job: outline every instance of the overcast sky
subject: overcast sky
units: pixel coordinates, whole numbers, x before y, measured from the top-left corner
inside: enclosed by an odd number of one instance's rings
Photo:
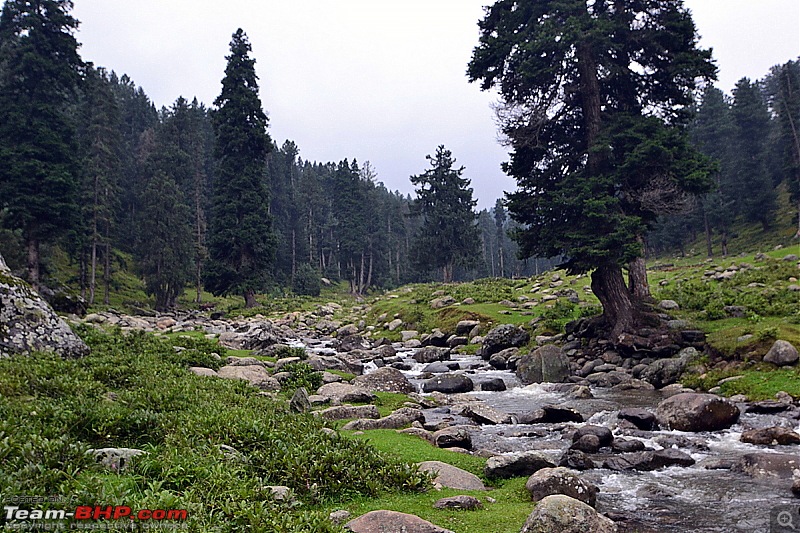
[[[425,157],[443,143],[466,169],[481,208],[491,207],[504,190],[514,190],[514,181],[503,175],[499,164],[506,159],[506,150],[498,144],[494,117],[489,105],[497,98],[466,82],[465,69],[478,38],[478,23],[489,0],[135,0],[75,0],[74,14],[81,22],[78,38],[83,59],[128,75],[160,106],[172,104],[178,96],[197,97],[209,106],[220,90],[231,34],[241,26],[251,39],[264,106],[270,117],[270,134],[279,144],[289,138],[298,144],[303,158],[322,162],[356,158],[361,162],[369,160],[389,189],[414,192],[408,178],[427,169]],[[796,0],[685,0],[685,4],[693,11],[703,47],[712,47],[720,69],[719,87],[728,92],[740,77],[762,78],[771,66],[800,56],[800,2]]]

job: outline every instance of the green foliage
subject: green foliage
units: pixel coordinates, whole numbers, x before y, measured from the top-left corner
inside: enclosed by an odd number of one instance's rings
[[[65,0],[43,0],[36,2],[9,0],[4,3],[0,17],[0,54],[3,64],[0,73],[0,164],[0,210],[5,210],[2,221],[7,227],[21,230],[27,243],[38,254],[38,243],[50,241],[72,228],[78,213],[77,198],[78,186],[76,130],[68,112],[80,81],[80,70],[84,66],[77,52],[78,44],[73,35],[78,23],[69,13],[73,3]],[[28,274],[37,277],[39,266],[37,256]]]
[[[294,278],[292,289],[296,294],[316,297],[320,295],[321,289],[320,273],[312,266],[304,263],[298,268]]]
[[[553,306],[544,310],[541,315],[542,319],[541,326],[545,331],[552,333],[559,333],[563,332],[565,324],[575,319],[578,311],[578,306],[567,301],[557,300]]]
[[[213,346],[203,340],[176,338],[187,349],[176,353],[171,342],[145,334],[107,334],[85,326],[79,331],[94,351],[83,359],[64,360],[50,354],[0,360],[0,494],[75,494],[78,505],[104,502],[141,508],[186,508],[189,512],[188,530],[231,532],[339,532],[326,519],[318,504],[336,505],[355,497],[373,497],[387,490],[425,490],[430,482],[414,469],[363,443],[325,433],[317,417],[290,415],[284,403],[260,395],[243,381],[198,377],[187,372],[186,365],[205,361]],[[86,449],[110,446],[138,447],[148,453],[131,461],[125,471],[112,474],[96,464]],[[266,485],[287,485],[293,492],[298,504],[275,502]]]
[[[300,363],[290,363],[282,367],[281,371],[290,373],[290,377],[284,380],[281,385],[282,390],[291,395],[296,390],[302,387],[309,391],[316,391],[322,384],[322,376],[321,372],[315,371],[311,366],[306,363],[298,362]]]
[[[244,32],[240,28],[233,36],[221,93],[214,102],[217,108],[212,115],[216,140],[215,151],[217,167],[212,199],[211,218],[208,239],[209,262],[206,271],[206,286],[215,295],[244,294],[248,308],[255,304],[254,293],[266,286],[268,273],[273,262],[276,242],[272,228],[267,185],[264,180],[266,157],[272,147],[271,140],[267,132],[268,121],[260,101],[254,60],[249,57],[251,46]]]
[[[623,16],[608,3],[588,4],[579,0],[526,2],[499,0],[489,8],[480,24],[481,36],[467,71],[471,81],[480,81],[482,89],[497,88],[503,101],[499,127],[513,149],[503,169],[518,181],[519,190],[507,196],[512,218],[524,225],[515,233],[524,256],[565,257],[572,271],[585,272],[599,266],[626,262],[642,253],[636,241],[656,219],[662,208],[684,192],[698,193],[706,189],[706,161],[690,147],[680,126],[687,120],[697,79],[715,76],[710,51],[697,48],[694,24],[688,11],[680,3],[631,5]],[[553,112],[553,95],[560,95],[561,112]],[[674,60],[662,61],[665,52]],[[636,56],[636,69],[629,60]]]
[[[416,266],[422,270],[443,269],[443,282],[453,281],[453,269],[455,265],[468,265],[474,262],[479,252],[478,247],[479,239],[476,224],[476,216],[473,209],[477,202],[472,197],[472,190],[469,186],[470,181],[462,176],[464,168],[454,168],[455,162],[451,152],[440,144],[434,156],[426,155],[431,167],[420,175],[410,177],[411,181],[416,187],[417,198],[412,205],[412,212],[422,218],[422,224],[415,238],[412,252]]]
[[[292,357],[297,357],[302,360],[306,360],[308,358],[308,354],[305,348],[301,346],[299,347],[280,346],[274,351],[273,356],[277,359]]]

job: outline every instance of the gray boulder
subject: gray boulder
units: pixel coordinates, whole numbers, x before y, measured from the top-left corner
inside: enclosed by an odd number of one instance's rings
[[[596,512],[594,508],[578,500],[565,495],[556,494],[543,498],[537,505],[534,510],[529,516],[520,533],[617,533],[618,529],[614,522]]]
[[[296,413],[301,413],[311,411],[311,404],[307,390],[303,386],[295,391],[290,401],[290,410]]]
[[[439,509],[448,509],[471,510],[481,509],[482,505],[481,502],[476,498],[472,496],[461,495],[438,500],[434,504],[434,508]]]
[[[766,362],[774,364],[778,366],[786,366],[796,364],[800,358],[798,351],[792,344],[784,340],[776,340],[775,342],[763,359]]]
[[[655,415],[646,409],[640,408],[627,408],[619,411],[618,418],[630,422],[640,430],[651,431],[658,429],[658,424]]]
[[[526,490],[530,493],[532,501],[539,501],[550,495],[561,494],[578,500],[593,507],[595,506],[598,489],[595,485],[582,479],[567,468],[560,467],[542,469],[531,475],[526,484]]]
[[[12,274],[0,256],[0,357],[8,357],[18,354],[29,354],[33,352],[53,352],[63,357],[73,358],[88,355],[90,349],[55,312],[49,304],[29,285]]]
[[[757,452],[743,455],[733,466],[732,471],[746,474],[751,477],[760,479],[773,478],[790,479],[794,470],[800,468],[800,456],[780,453]]]
[[[408,394],[417,391],[400,370],[390,367],[382,367],[371,373],[356,377],[352,380],[352,384],[373,392],[391,392]]]
[[[528,476],[544,468],[551,468],[556,466],[547,456],[537,451],[527,451],[525,452],[518,452],[506,455],[494,456],[489,458],[484,468],[484,473],[487,478],[500,478],[502,479],[523,476]]]
[[[449,359],[449,349],[445,348],[439,348],[430,346],[428,347],[422,348],[413,355],[413,359],[419,363],[423,364],[447,360]]]
[[[142,450],[130,448],[102,448],[100,449],[90,449],[86,452],[92,455],[96,461],[107,468],[116,472],[122,472],[126,467],[128,462],[134,457],[147,454],[148,452]]]
[[[493,355],[505,349],[515,347],[521,347],[527,344],[530,339],[529,333],[520,327],[510,324],[504,324],[492,329],[484,338],[480,352],[481,356],[487,360]]]
[[[396,532],[419,533],[454,533],[451,531],[437,526],[414,515],[407,514],[394,511],[384,510],[378,510],[369,512],[357,518],[346,523],[345,528],[354,533],[388,533],[389,531]]]
[[[520,381],[525,385],[548,382],[553,383],[566,382],[570,374],[569,358],[556,345],[545,345],[535,350],[533,353],[522,356],[517,363],[516,374]]]
[[[469,405],[463,410],[462,415],[467,417],[480,424],[486,425],[507,424],[511,422],[511,417],[509,414],[498,411],[488,406],[477,403]]]
[[[480,478],[473,474],[444,462],[436,461],[426,461],[418,464],[420,472],[429,472],[435,475],[434,486],[450,488],[458,490],[471,490],[480,491],[487,490]]]
[[[327,420],[369,419],[379,419],[380,415],[378,409],[375,405],[365,405],[359,406],[343,405],[341,406],[336,406],[325,409],[319,412],[319,416]]]
[[[362,431],[366,430],[383,429],[399,429],[410,425],[414,422],[423,422],[425,418],[423,413],[420,409],[406,408],[404,407],[394,412],[388,416],[378,419],[359,419],[351,421],[341,428],[344,430],[358,430]]]
[[[460,426],[450,426],[434,432],[433,437],[434,444],[440,448],[460,448],[468,450],[472,449],[472,441],[470,433],[466,427]]]
[[[450,373],[437,376],[423,383],[423,392],[429,393],[434,392],[439,392],[449,394],[463,393],[470,392],[474,389],[474,384],[470,378],[463,374],[456,374]]]
[[[659,404],[656,411],[657,420],[661,426],[675,430],[696,432],[703,431],[713,431],[730,428],[738,419],[740,414],[739,408],[728,400],[712,394],[690,393],[681,393],[666,399]]]
[[[230,379],[241,379],[262,390],[273,391],[277,391],[281,389],[280,384],[277,379],[273,378],[264,367],[259,365],[233,366],[228,365],[221,368],[217,371],[217,375],[221,378]]]
[[[740,438],[740,442],[762,445],[793,445],[800,444],[800,435],[790,429],[782,427],[769,427],[771,428],[757,429],[743,432]]]
[[[317,391],[317,395],[327,398],[333,402],[344,403],[369,403],[377,398],[373,393],[362,387],[359,387],[349,383],[333,382],[321,386]]]
[[[686,367],[684,360],[679,358],[674,358],[670,359],[659,359],[650,364],[640,375],[640,379],[646,381],[659,388],[676,383],[684,371]]]

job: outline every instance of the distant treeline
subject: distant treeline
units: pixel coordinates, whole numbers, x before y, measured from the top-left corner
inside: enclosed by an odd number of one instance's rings
[[[734,224],[740,222],[758,225],[764,232],[773,228],[778,218],[778,190],[785,187],[794,206],[792,219],[800,236],[800,117],[800,61],[790,61],[785,64],[774,66],[764,78],[758,81],[742,78],[735,86],[730,97],[712,86],[705,90],[698,103],[696,116],[690,127],[692,142],[717,163],[712,192],[698,198],[687,198],[684,205],[674,206],[673,213],[664,217],[648,238],[649,251],[654,254],[673,252],[685,253],[686,245],[705,235],[705,248],[708,255],[727,255],[729,241]]]

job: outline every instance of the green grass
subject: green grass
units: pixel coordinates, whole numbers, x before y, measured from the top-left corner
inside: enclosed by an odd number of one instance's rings
[[[382,509],[393,510],[413,514],[457,533],[491,532],[496,533],[517,533],[534,507],[524,486],[527,478],[520,478],[496,481],[491,491],[459,491],[451,489],[415,494],[387,494],[377,498],[358,498],[343,506],[355,516],[374,510]],[[350,437],[354,439],[365,440],[372,446],[405,462],[415,463],[431,460],[441,461],[473,473],[483,478],[483,467],[487,459],[436,448],[420,438],[390,430],[374,430]],[[483,509],[475,511],[449,511],[433,509],[433,503],[439,499],[463,494],[470,495],[482,501]],[[487,495],[497,501],[493,504],[486,500]]]
[[[217,347],[212,340],[188,338],[165,339],[145,334],[106,334],[87,327],[80,330],[94,352],[82,359],[64,360],[50,354],[0,360],[0,494],[75,495],[75,504],[127,505],[135,508],[188,509],[190,531],[249,532],[341,532],[327,521],[324,509],[361,498],[428,489],[428,477],[361,441],[324,433],[322,423],[311,415],[291,415],[285,402],[263,396],[243,381],[199,377],[187,372],[187,366],[219,366],[211,354]],[[145,450],[147,455],[134,459],[123,473],[108,472],[85,453],[87,448],[132,447]],[[300,506],[279,505],[263,487],[269,485],[287,485],[293,492]],[[230,458],[219,449],[221,445],[232,446],[238,453]],[[176,353],[172,343],[183,345],[186,349]]]
[[[683,385],[706,391],[717,386],[720,380],[735,376],[742,378],[720,385],[720,393],[725,396],[743,394],[753,401],[774,399],[777,392],[784,391],[795,397],[800,397],[800,371],[796,368],[785,368],[777,369],[766,364],[758,364],[754,368],[742,369],[732,369],[723,371],[713,370],[706,373],[701,376],[693,375],[685,375],[682,380]]]

